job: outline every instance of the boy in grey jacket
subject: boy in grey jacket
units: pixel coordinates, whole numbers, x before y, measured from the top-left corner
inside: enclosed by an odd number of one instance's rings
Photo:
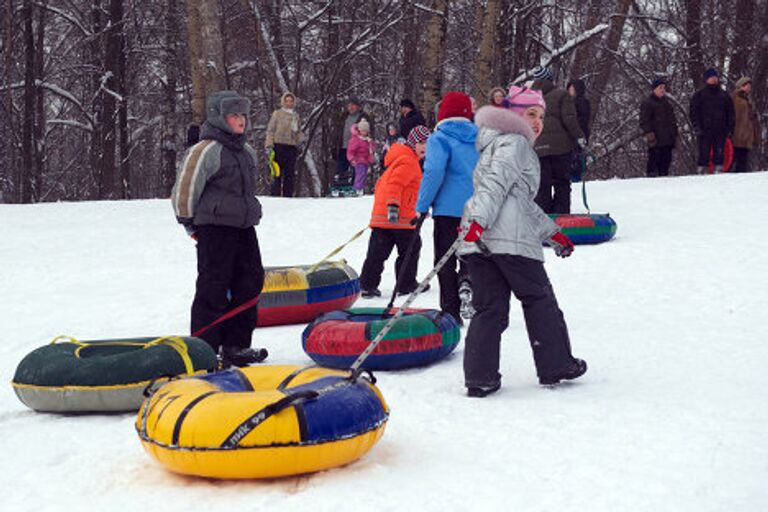
[[[480,129],[476,143],[481,155],[473,176],[474,193],[467,203],[462,221],[466,234],[458,252],[466,260],[473,287],[473,303],[476,313],[471,322],[465,342],[464,363],[465,382],[469,396],[482,397],[499,390],[501,383],[499,364],[501,334],[507,328],[511,292],[521,301],[540,384],[555,384],[561,380],[578,378],[586,371],[586,363],[572,356],[567,328],[543,264],[542,241],[553,243],[557,256],[566,257],[573,252],[573,244],[533,200],[539,188],[540,173],[539,162],[532,145],[542,129],[545,105],[540,91],[512,87],[504,108],[484,107],[477,112],[474,120]]]
[[[246,143],[247,116],[251,103],[234,91],[220,91],[208,97],[206,104],[207,119],[201,129],[200,141],[189,149],[178,172],[172,195],[173,207],[178,221],[197,242],[198,275],[191,315],[192,334],[208,326],[229,311],[252,300],[260,294],[265,279],[255,227],[259,223],[262,213],[260,203],[255,194],[256,156],[254,149]],[[251,336],[257,320],[257,309],[254,305],[200,334],[220,355],[223,364],[241,366],[266,358],[266,350],[251,349]]]

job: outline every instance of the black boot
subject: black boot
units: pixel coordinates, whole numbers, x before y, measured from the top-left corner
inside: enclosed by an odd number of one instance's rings
[[[220,356],[222,368],[227,368],[231,366],[243,367],[255,363],[264,361],[268,355],[268,351],[264,348],[255,349],[248,347],[236,347],[222,346]]]
[[[499,390],[501,385],[500,383],[498,383],[488,386],[473,386],[467,388],[467,395],[470,397],[485,397]]]
[[[562,380],[573,380],[583,375],[587,370],[587,364],[583,359],[574,358],[569,367],[564,371],[558,374],[550,376],[539,376],[539,383],[542,385],[551,385],[559,383]]]

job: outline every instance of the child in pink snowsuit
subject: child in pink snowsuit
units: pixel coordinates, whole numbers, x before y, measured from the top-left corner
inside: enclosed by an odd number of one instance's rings
[[[355,176],[353,185],[360,196],[362,194],[370,164],[374,163],[374,156],[376,145],[369,135],[370,131],[370,127],[368,123],[365,119],[361,119],[358,123],[351,128],[352,136],[350,139],[347,150],[347,159],[353,167]]]

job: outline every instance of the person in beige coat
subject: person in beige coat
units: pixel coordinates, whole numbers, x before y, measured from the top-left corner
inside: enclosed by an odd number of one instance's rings
[[[734,148],[734,172],[748,172],[749,151],[759,145],[759,128],[757,114],[750,95],[752,86],[751,77],[742,77],[736,83],[735,89],[731,96],[733,101],[735,113],[735,127],[732,141]]]
[[[285,92],[281,98],[281,108],[274,111],[267,125],[265,147],[268,153],[274,152],[274,158],[280,169],[280,176],[274,176],[271,191],[271,196],[294,197],[294,183],[295,165],[300,146],[304,139],[299,116],[295,109],[296,98],[292,92]]]

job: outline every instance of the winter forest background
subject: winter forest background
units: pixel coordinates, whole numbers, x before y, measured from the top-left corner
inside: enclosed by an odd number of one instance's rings
[[[297,1],[279,0],[0,0],[2,76],[0,87],[0,203],[95,199],[168,197],[185,146],[188,125],[200,122],[205,93],[224,88],[236,90],[252,99],[250,143],[262,149],[266,124],[284,89],[296,93],[307,139],[299,167],[300,195],[324,195],[335,166],[333,149],[345,98],[358,95],[374,118],[374,136],[383,139],[385,122],[397,120],[399,99],[411,97],[429,120],[440,95],[451,90],[465,90],[483,104],[490,88],[527,80],[526,71],[539,64],[552,66],[561,87],[571,78],[585,79],[594,112],[590,149],[598,156],[591,178],[644,176],[646,148],[637,125],[639,103],[650,91],[649,82],[658,75],[670,78],[670,94],[682,132],[681,146],[675,151],[672,174],[691,174],[695,168],[693,140],[688,119],[688,101],[707,67],[717,67],[729,92],[742,74],[753,77],[753,94],[765,136],[768,113],[768,0],[596,0],[570,1],[486,0]],[[752,167],[768,168],[764,145],[753,153]],[[267,165],[261,161],[261,192],[267,192]]]

